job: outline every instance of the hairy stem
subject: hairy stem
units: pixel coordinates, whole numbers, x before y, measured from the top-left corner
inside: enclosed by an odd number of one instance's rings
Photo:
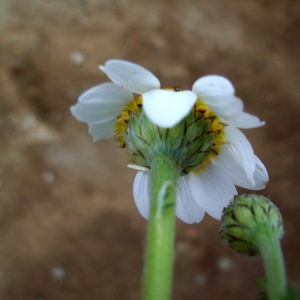
[[[152,174],[151,183],[151,193],[150,216],[148,226],[148,234],[147,241],[146,258],[144,274],[144,281],[143,300],[165,300],[170,299],[171,295],[173,274],[175,223],[175,211],[176,203],[177,183],[179,176],[179,167],[174,159],[168,153],[158,153],[151,161],[151,170]]]
[[[270,226],[264,226],[256,233],[255,238],[264,262],[264,267],[266,272],[267,284],[267,291],[269,300],[283,300],[287,289],[287,284],[286,275],[283,257],[279,239]]]

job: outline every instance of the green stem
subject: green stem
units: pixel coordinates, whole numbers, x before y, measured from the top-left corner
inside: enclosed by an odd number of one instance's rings
[[[283,256],[279,240],[276,234],[270,225],[266,226],[263,226],[260,231],[256,233],[255,239],[263,259],[264,263],[264,267],[266,272],[267,284],[267,291],[269,300],[283,300],[285,294],[287,290],[287,283],[284,263]]]
[[[166,153],[159,153],[151,159],[151,170],[152,174],[151,183],[151,193],[150,216],[148,226],[148,231],[144,281],[143,300],[165,300],[170,299],[172,286],[173,272],[175,224],[175,211],[176,203],[177,183],[179,175],[179,167],[174,159]]]

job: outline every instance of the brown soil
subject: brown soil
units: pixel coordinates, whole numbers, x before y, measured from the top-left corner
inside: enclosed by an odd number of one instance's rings
[[[272,199],[282,211],[286,233],[282,242],[290,282],[300,290],[300,230],[299,169],[300,134],[298,130],[300,114],[300,21],[300,2],[296,0],[227,0],[152,1],[148,0],[0,0],[0,184],[0,298],[4,300],[139,299],[140,293],[146,222],[139,214],[133,201],[132,186],[135,172],[126,168],[128,160],[126,151],[119,149],[113,139],[94,144],[88,134],[86,125],[77,121],[71,115],[69,109],[83,90],[108,80],[97,68],[109,58],[121,58],[139,63],[149,69],[159,77],[163,86],[180,86],[189,90],[198,77],[208,74],[222,74],[233,82],[240,97],[244,100],[246,111],[258,115],[268,123],[265,127],[246,132],[257,154],[267,166],[270,176],[270,184],[262,193]],[[255,283],[255,278],[264,276],[261,259],[249,259],[234,253],[219,237],[220,223],[207,215],[200,224],[190,225],[177,221],[175,285],[173,299],[257,299],[259,290]]]

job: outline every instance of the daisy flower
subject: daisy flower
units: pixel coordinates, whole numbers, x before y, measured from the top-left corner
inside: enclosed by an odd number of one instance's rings
[[[179,177],[176,204],[176,216],[187,223],[200,222],[206,212],[216,219],[220,219],[224,208],[237,193],[235,186],[256,190],[264,189],[268,181],[268,174],[263,164],[254,153],[251,145],[245,136],[238,128],[253,128],[265,125],[258,118],[243,111],[243,102],[235,96],[235,90],[230,81],[221,76],[213,75],[202,77],[195,82],[191,91],[183,90],[179,87],[161,89],[159,80],[149,71],[138,65],[123,60],[109,60],[100,69],[113,81],[99,85],[88,90],[80,96],[76,105],[71,108],[71,112],[78,120],[88,123],[90,133],[95,141],[110,138],[115,135],[119,146],[128,148],[131,158],[130,167],[138,170],[133,187],[133,191],[135,202],[140,212],[147,219],[149,215],[151,180],[151,157],[159,151],[168,151],[179,164],[181,172]]]

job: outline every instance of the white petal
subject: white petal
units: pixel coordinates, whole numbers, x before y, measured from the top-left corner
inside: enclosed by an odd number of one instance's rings
[[[248,179],[254,184],[253,177],[254,179],[255,163],[255,156],[252,147],[250,143],[242,132],[238,129],[232,126],[225,126],[224,129],[229,148],[232,152],[232,153],[236,158],[238,162],[241,166],[245,172]]]
[[[76,105],[71,107],[71,112],[78,120],[89,123],[102,123],[116,117],[120,114],[127,104],[133,100],[133,96],[131,92],[127,89],[113,83],[106,83],[92,88],[88,90],[80,96]]]
[[[255,158],[255,170],[254,177],[255,187],[258,189],[262,189],[266,187],[267,185],[269,180],[269,176],[267,171],[264,165],[256,155]]]
[[[241,113],[244,107],[242,100],[234,96],[217,96],[213,97],[200,97],[200,98],[208,107],[213,113],[222,119],[230,119],[240,113]]]
[[[110,60],[105,63],[105,66],[100,66],[100,69],[114,82],[122,86],[129,88],[133,92],[140,94],[144,93],[150,90],[160,88],[160,83],[158,79],[150,72],[144,68],[136,64],[129,62],[121,60]]]
[[[242,111],[244,107],[243,102],[243,101],[235,96],[232,95],[228,96],[200,96],[197,94],[202,101],[212,110],[217,109],[224,109],[228,110],[231,114],[235,114],[238,112]]]
[[[153,90],[148,92],[143,95],[143,107],[146,114],[152,122],[161,127],[169,128],[175,125],[188,115],[196,101],[197,97],[196,94],[190,91],[184,91],[180,92],[168,90]]]
[[[121,104],[126,104],[131,101],[132,101],[133,97],[132,92],[126,88],[123,87],[114,83],[108,82],[109,83],[104,83],[89,89],[79,96],[78,101],[80,103],[90,103],[109,102],[114,101]]]
[[[205,96],[230,96],[234,95],[235,91],[233,86],[229,80],[224,77],[217,75],[208,75],[210,76],[205,76],[198,79],[194,84],[192,90],[194,92],[201,98]]]
[[[135,202],[139,211],[143,217],[147,219],[149,218],[150,206],[150,192],[151,178],[151,174],[152,173],[148,172],[139,171],[136,176],[134,181],[133,188],[133,193]]]
[[[191,192],[198,205],[203,208],[206,212],[216,219],[220,219],[222,215],[222,211],[224,207],[228,206],[229,203],[237,193],[234,184],[223,170],[213,165],[207,165],[204,170],[197,173],[193,172],[190,173],[186,176],[190,176],[189,180],[189,184]]]
[[[128,164],[127,167],[135,170],[147,172],[150,172],[150,169],[145,167],[133,164]]]
[[[259,127],[265,125],[265,122],[261,121],[260,120],[259,118],[255,116],[244,112],[241,112],[233,116],[224,116],[222,117],[220,113],[221,120],[225,123],[239,128],[243,128],[245,129],[250,128],[254,128]]]
[[[203,219],[205,212],[202,208],[198,206],[190,191],[188,184],[188,181],[186,176],[184,176],[179,178],[176,205],[176,216],[186,223],[191,224],[196,222],[197,223],[201,221]]]
[[[230,150],[228,145],[224,144],[221,149],[220,154],[216,158],[212,160],[213,164],[223,169],[228,175],[231,179],[235,185],[245,188],[253,190],[260,190],[265,188],[267,183],[269,179],[267,171],[265,167],[261,161],[255,156],[254,186],[247,177],[245,172],[239,164],[233,154]]]
[[[244,107],[242,100],[234,96],[234,89],[231,83],[225,78],[218,76],[207,76],[199,79],[193,86],[193,90],[197,95],[208,107],[212,112],[223,120],[230,120],[231,118],[239,113],[241,113]]]
[[[115,133],[114,124],[115,126],[116,120],[117,119],[113,119],[106,122],[98,124],[89,124],[89,134],[93,137],[93,141],[96,142],[103,139],[108,139],[112,137]]]
[[[242,112],[243,108],[243,102],[238,98],[233,95],[235,91],[233,86],[230,81],[223,77],[215,75],[209,75],[211,76],[206,76],[199,79],[195,82],[192,89],[203,102],[207,105],[209,109],[217,115],[224,123],[235,126],[241,128],[253,128],[261,126],[265,124],[265,123],[261,121],[255,116]]]

